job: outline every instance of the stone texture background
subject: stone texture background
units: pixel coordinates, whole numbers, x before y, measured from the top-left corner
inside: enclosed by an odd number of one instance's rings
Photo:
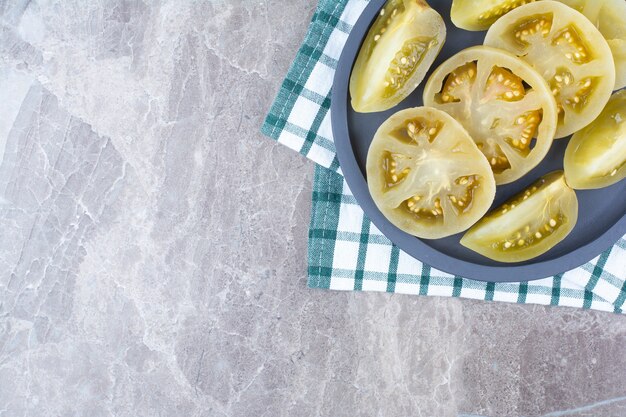
[[[303,0],[172,2],[52,0],[0,2],[0,416],[470,416],[626,416],[626,318],[616,315],[575,310],[381,294],[328,292],[306,289],[306,245],[313,164],[260,135],[259,127],[305,31],[316,2]]]

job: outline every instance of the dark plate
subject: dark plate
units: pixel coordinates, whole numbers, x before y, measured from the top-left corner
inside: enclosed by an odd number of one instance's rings
[[[421,86],[398,106],[385,112],[364,114],[356,113],[351,108],[348,89],[350,73],[361,44],[370,26],[385,0],[371,0],[351,32],[337,66],[332,93],[332,128],[338,156],[344,176],[351,190],[364,211],[380,231],[401,249],[416,258],[442,271],[478,280],[499,282],[526,281],[554,275],[575,268],[592,259],[611,246],[626,233],[626,180],[601,190],[577,191],[579,203],[579,217],[577,225],[565,240],[543,255],[527,262],[507,264],[490,260],[460,245],[461,234],[438,240],[419,239],[400,230],[391,224],[376,207],[368,190],[365,175],[365,165],[368,148],[377,129],[390,115],[401,109],[423,105],[422,98],[424,81],[430,76],[430,70]],[[431,0],[429,4],[445,18],[448,32],[446,42],[431,70],[459,51],[471,46],[482,44],[486,32],[470,32],[458,29],[451,23],[449,15],[451,1]],[[555,141],[549,153],[542,163],[521,179],[513,183],[498,187],[493,207],[499,205],[546,173],[563,167],[563,156],[569,138]]]

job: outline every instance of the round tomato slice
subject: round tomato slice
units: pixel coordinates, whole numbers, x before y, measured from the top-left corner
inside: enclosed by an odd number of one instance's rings
[[[596,120],[573,136],[566,149],[564,162],[565,174],[568,184],[575,189],[589,189],[605,187],[618,182],[626,177],[626,89],[614,94],[601,114]]]
[[[578,202],[575,192],[567,185],[562,171],[557,171],[546,175],[530,187],[484,217],[465,234],[460,242],[464,246],[491,259],[502,262],[520,262],[534,258],[546,252],[566,237],[576,225],[578,214]]]
[[[548,0],[526,4],[508,13],[491,26],[485,38],[485,45],[508,50],[528,62],[544,77],[557,101],[559,116],[556,138],[565,137],[584,127],[597,117],[608,100],[615,84],[615,69],[613,57],[606,41],[598,30],[584,15],[561,3]]]
[[[622,0],[558,0],[574,8],[583,14],[593,23],[594,23],[606,40],[612,52],[615,63],[616,71],[616,81],[614,89],[619,89],[626,86],[626,1]]]
[[[376,133],[368,152],[366,167],[369,190],[378,208],[395,226],[408,233],[422,238],[435,239],[455,234],[464,231],[477,221],[487,212],[495,196],[495,182],[489,165],[463,127],[446,113],[432,108],[421,107],[403,110],[394,114],[383,123]]]
[[[443,18],[423,0],[389,0],[382,9],[368,33],[358,55],[351,75],[349,87],[352,105],[356,112],[375,112],[390,109],[407,97],[421,82],[445,42],[446,30]]]
[[[447,112],[463,125],[491,165],[497,184],[509,183],[521,177],[537,165],[546,156],[554,137],[557,121],[556,103],[545,81],[533,68],[518,58],[506,52],[492,48],[477,46],[462,51],[445,62],[435,70],[425,86],[424,95],[424,104]]]
[[[480,31],[488,29],[495,21],[508,12],[522,5],[532,2],[533,0],[453,0],[451,11],[451,20],[457,27],[472,31]]]

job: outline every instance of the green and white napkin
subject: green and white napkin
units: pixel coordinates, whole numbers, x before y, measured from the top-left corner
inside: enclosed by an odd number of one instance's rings
[[[521,283],[486,283],[448,274],[437,270],[413,258],[397,248],[366,217],[343,179],[335,151],[330,120],[330,93],[336,65],[351,29],[367,5],[366,0],[320,0],[303,43],[281,87],[262,128],[264,134],[306,156],[318,164],[315,171],[308,253],[308,283],[310,287],[338,290],[379,291],[436,296],[447,296],[500,301],[577,307],[622,313],[626,294],[626,236],[597,258],[576,269],[553,277]]]

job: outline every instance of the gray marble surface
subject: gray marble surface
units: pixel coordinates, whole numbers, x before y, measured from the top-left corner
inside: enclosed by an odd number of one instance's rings
[[[302,38],[315,5],[313,1],[145,2],[133,0],[98,1],[2,1],[0,8],[0,416],[468,416],[626,416],[626,318],[617,315],[576,310],[382,294],[330,292],[306,289],[306,245],[313,163],[259,135],[259,127]]]

